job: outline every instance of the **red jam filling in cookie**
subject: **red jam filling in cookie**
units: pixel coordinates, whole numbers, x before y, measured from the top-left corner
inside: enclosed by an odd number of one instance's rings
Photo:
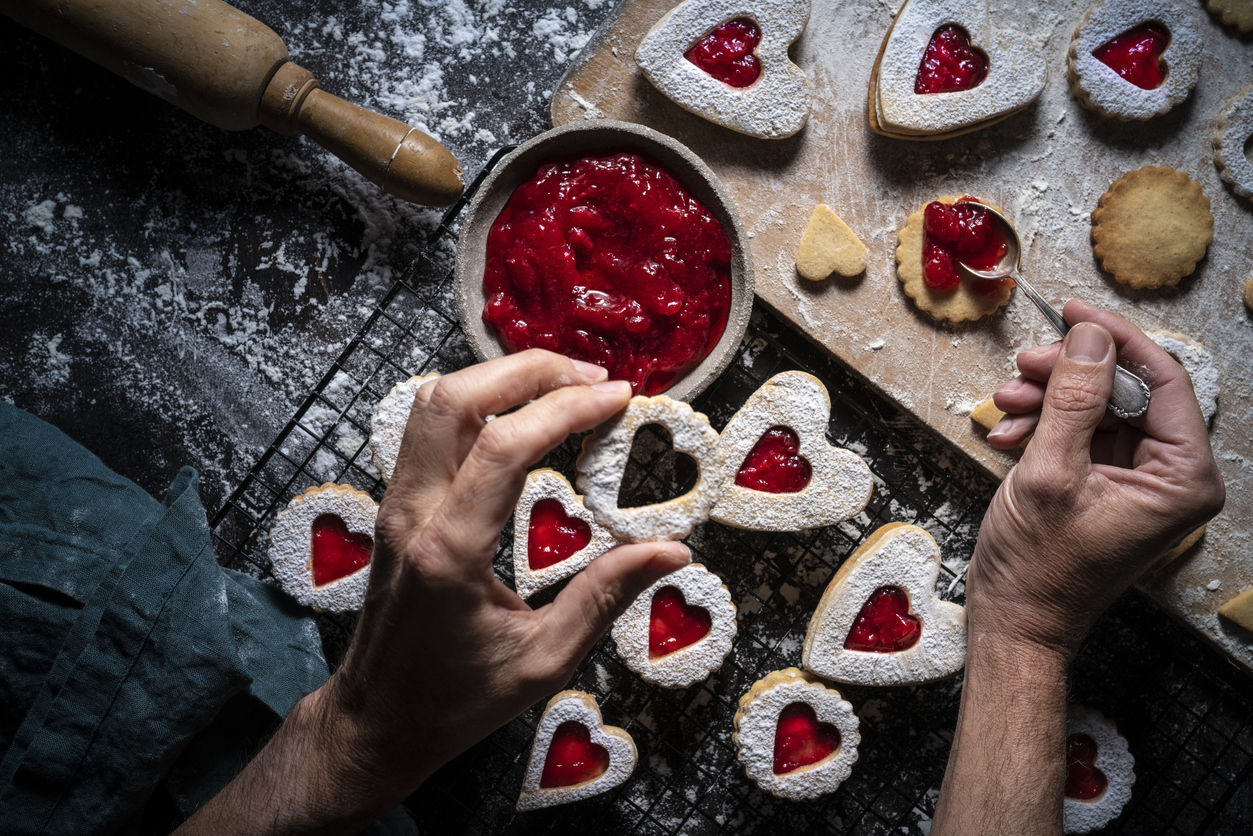
[[[988,73],[988,60],[984,53],[971,45],[970,37],[966,30],[955,24],[949,24],[938,29],[933,35],[924,54],[915,83],[915,93],[920,95],[969,90],[983,83]]]
[[[756,443],[744,460],[735,478],[735,484],[748,489],[771,493],[795,493],[804,489],[811,481],[812,468],[809,462],[799,454],[799,438],[793,430],[784,426],[775,426],[766,431]]]
[[[312,523],[312,570],[314,586],[319,587],[352,574],[369,563],[372,555],[373,541],[369,535],[349,532],[343,520],[337,514],[320,514]]]
[[[558,499],[547,498],[535,503],[531,508],[527,545],[527,557],[530,568],[537,571],[564,561],[588,545],[591,540],[591,527],[582,520],[569,516]]]
[[[938,290],[953,290],[961,284],[956,262],[963,262],[973,269],[986,270],[994,268],[1007,251],[1009,245],[996,223],[980,205],[978,199],[968,196],[963,196],[950,206],[934,200],[924,208],[923,276],[928,287]],[[974,288],[975,292],[992,293],[1000,285],[999,281],[976,280]]]
[[[722,24],[692,46],[685,54],[686,59],[716,79],[736,89],[751,86],[761,74],[761,66],[754,52],[761,39],[760,29],[753,20],[746,18],[737,18]]]
[[[688,604],[681,590],[672,586],[664,586],[654,594],[651,605],[649,628],[649,657],[653,659],[670,654],[696,643],[710,633],[712,625],[710,613],[704,608]]]
[[[719,220],[667,170],[633,152],[610,152],[595,156],[573,157],[542,164],[530,180],[518,186],[491,227],[486,250],[484,321],[492,326],[508,352],[539,347],[607,368],[611,379],[628,379],[636,394],[655,395],[665,390],[710,354],[725,328],[731,301],[729,240]]]
[[[1149,22],[1137,26],[1119,35],[1093,52],[1095,58],[1115,71],[1121,78],[1142,89],[1155,89],[1163,83],[1167,72],[1160,58],[1169,44],[1170,32],[1161,23]]]
[[[577,721],[566,721],[558,726],[554,733],[545,761],[541,776],[540,786],[545,789],[572,786],[596,779],[605,773],[609,766],[609,753],[604,747],[591,741],[589,729]]]
[[[921,625],[919,619],[909,613],[909,596],[901,587],[883,586],[874,591],[857,616],[844,644],[845,649],[868,652],[890,653],[905,650],[918,643],[921,633]]]
[[[1065,797],[1080,800],[1092,800],[1102,796],[1108,785],[1108,780],[1102,771],[1096,767],[1097,745],[1090,736],[1080,733],[1069,735],[1067,742],[1067,761],[1068,769],[1065,790]]]
[[[775,734],[773,772],[777,775],[783,775],[802,767],[817,763],[827,758],[840,747],[841,739],[838,729],[832,724],[819,722],[812,706],[803,702],[795,702],[786,706],[780,713]]]

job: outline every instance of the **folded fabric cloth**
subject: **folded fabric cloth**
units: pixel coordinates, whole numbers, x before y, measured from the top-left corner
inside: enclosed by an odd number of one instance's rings
[[[160,503],[56,429],[9,404],[0,401],[0,753],[0,820],[4,834],[77,834],[135,831],[146,803],[168,773],[166,789],[185,817],[229,782],[257,748],[257,735],[269,732],[297,701],[327,680],[328,672],[315,623],[303,607],[252,577],[219,567],[214,555],[193,469],[183,468]],[[417,833],[402,813],[380,823],[380,832]]]

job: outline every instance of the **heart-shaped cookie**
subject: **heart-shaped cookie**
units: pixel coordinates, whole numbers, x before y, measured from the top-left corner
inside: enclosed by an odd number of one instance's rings
[[[273,574],[285,591],[299,602],[318,611],[339,613],[359,610],[363,604],[369,577],[375,523],[378,507],[370,495],[348,486],[328,483],[307,490],[294,498],[277,516],[271,529],[269,554]]]
[[[615,545],[613,536],[598,523],[565,478],[555,470],[543,468],[529,473],[514,513],[514,538],[513,551],[516,592],[524,599],[557,582],[578,573],[592,561]]]
[[[711,428],[705,415],[693,411],[689,405],[662,395],[652,397],[634,396],[624,410],[600,426],[584,440],[577,466],[576,486],[584,493],[584,505],[592,511],[597,521],[619,540],[633,543],[679,539],[688,536],[696,526],[707,520],[726,476],[723,456],[718,443],[718,433]],[[618,508],[618,497],[634,438],[639,429],[649,424],[659,424],[670,431],[675,451],[688,454],[695,460],[699,471],[696,485],[685,494],[665,502],[634,508]]]
[[[856,276],[866,270],[868,249],[838,215],[825,204],[819,204],[814,211],[802,238],[797,255],[797,269],[801,276],[812,281],[822,280],[834,273],[847,277]]]
[[[1084,833],[1101,828],[1118,816],[1129,799],[1135,781],[1134,761],[1127,744],[1114,723],[1100,712],[1072,702],[1067,708],[1067,776],[1063,806],[1064,832],[1069,833]]]
[[[682,688],[703,680],[720,667],[731,648],[737,630],[736,611],[729,592],[718,577],[701,564],[692,564],[664,577],[639,596],[615,622],[611,632],[619,654],[630,669],[649,682],[671,688]]]
[[[828,586],[810,622],[803,650],[803,664],[808,671],[835,681],[867,685],[919,684],[951,676],[964,667],[966,643],[966,618],[963,606],[940,600],[934,591],[940,567],[940,550],[926,530],[904,523],[890,523],[877,530],[844,562]],[[901,608],[901,597],[906,597],[908,606]]]
[[[377,405],[371,419],[370,447],[373,464],[379,471],[384,482],[389,482],[395,468],[405,428],[419,388],[425,384],[439,378],[439,373],[430,373],[425,375],[412,377],[395,385],[388,394]]]
[[[1165,113],[1187,98],[1198,79],[1204,43],[1193,16],[1166,0],[1107,0],[1089,11],[1074,31],[1068,53],[1067,74],[1074,94],[1087,107],[1105,116],[1123,121],[1146,120]]]
[[[927,139],[946,138],[986,127],[1023,109],[1043,91],[1047,72],[1042,52],[1030,38],[1011,30],[992,28],[986,0],[906,0],[885,37],[872,76],[869,107],[871,128],[879,133],[900,138]],[[938,86],[921,83],[931,77],[930,64],[948,62],[936,59],[937,44],[944,45],[955,63],[970,63],[968,52],[986,61],[986,76],[977,63]],[[923,89],[939,89],[947,92],[918,92]]]
[[[606,791],[624,782],[634,769],[637,758],[636,748],[630,735],[621,728],[605,726],[595,698],[586,692],[567,690],[556,694],[548,703],[538,725],[517,805],[518,811],[527,811],[581,800]]]
[[[1214,149],[1214,158],[1221,177],[1231,188],[1234,193],[1253,202],[1253,162],[1245,153],[1245,149],[1253,139],[1253,86],[1249,86],[1237,93],[1228,103],[1218,118],[1212,141]]]
[[[851,706],[834,687],[794,667],[770,673],[755,683],[741,699],[733,721],[733,742],[746,773],[761,789],[778,797],[794,800],[811,799],[834,791],[847,779],[858,756],[859,722]]]
[[[855,453],[831,446],[826,439],[831,407],[826,387],[816,378],[804,372],[792,371],[777,374],[751,395],[722,431],[720,445],[730,476],[724,483],[710,518],[740,528],[765,531],[792,531],[834,524],[859,514],[869,500],[874,483],[868,467]],[[812,472],[809,480],[797,491],[771,492],[771,480],[787,489],[797,484],[796,474],[803,471],[802,462]],[[791,431],[798,445],[791,452],[791,440],[778,430]]]
[[[810,111],[810,85],[803,72],[789,58],[788,49],[805,28],[810,12],[809,0],[686,0],[660,19],[642,40],[634,58],[644,75],[662,93],[683,108],[714,123],[748,135],[772,139],[789,137],[803,128]],[[746,31],[748,38],[730,30],[730,22],[747,31],[751,23],[758,32]],[[759,40],[749,56],[743,53],[746,44],[759,32]],[[747,86],[736,86],[751,78],[754,60],[760,70]],[[723,60],[710,60],[721,52]],[[738,65],[734,70],[721,65]]]

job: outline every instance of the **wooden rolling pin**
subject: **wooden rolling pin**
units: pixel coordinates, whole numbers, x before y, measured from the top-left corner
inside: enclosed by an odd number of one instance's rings
[[[267,26],[220,0],[0,0],[1,12],[211,124],[227,130],[244,130],[262,124],[283,134],[304,133],[393,196],[424,205],[445,206],[458,199],[464,186],[461,168],[451,153],[434,139],[416,128],[350,103],[320,89],[313,75],[290,60],[284,42]]]

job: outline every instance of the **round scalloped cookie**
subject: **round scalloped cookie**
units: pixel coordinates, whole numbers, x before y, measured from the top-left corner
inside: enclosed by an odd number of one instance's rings
[[[1243,300],[1246,307],[1251,311],[1253,311],[1253,276],[1245,284],[1243,292]]]
[[[1245,153],[1245,147],[1253,137],[1253,86],[1248,86],[1232,97],[1218,117],[1212,141],[1214,149],[1214,159],[1222,179],[1229,184],[1234,193],[1253,202],[1253,163]]]
[[[1187,174],[1168,167],[1147,167],[1125,174],[1102,195],[1092,216],[1093,250],[1103,269],[1117,281],[1138,289],[1152,289],[1174,285],[1193,272],[1212,241],[1214,219],[1210,209],[1210,200]]]
[[[1094,765],[1104,776],[1107,782],[1106,790],[1091,800],[1063,797],[1063,829],[1066,834],[1080,834],[1101,828],[1117,817],[1129,800],[1135,780],[1134,759],[1130,753],[1127,742],[1118,731],[1115,723],[1096,710],[1087,708],[1078,703],[1070,703],[1067,708],[1067,738],[1079,734],[1087,735],[1096,745]]]
[[[1068,53],[1068,78],[1075,96],[1088,108],[1104,116],[1122,121],[1143,121],[1165,113],[1186,99],[1197,82],[1203,51],[1203,39],[1192,15],[1164,0],[1108,0],[1090,10],[1075,30]],[[1147,22],[1158,22],[1168,29],[1170,38],[1162,57],[1167,69],[1165,78],[1157,88],[1143,89],[1126,80],[1093,55],[1098,49],[1123,33]]]
[[[1218,18],[1223,25],[1244,34],[1253,33],[1253,0],[1208,0],[1207,5],[1209,12]]]
[[[322,612],[341,613],[359,610],[363,605],[370,573],[370,562],[352,572],[319,585],[314,581],[313,524],[318,517],[328,514],[338,517],[346,530],[345,535],[369,539],[371,547],[378,507],[370,495],[345,485],[327,483],[309,488],[279,512],[271,529],[269,555],[274,576],[285,591],[300,603]]]
[[[922,254],[924,237],[923,208],[908,217],[905,227],[899,231],[899,245],[896,252],[898,277],[902,283],[905,294],[913,300],[916,306],[936,319],[957,322],[976,320],[997,310],[1009,300],[1013,287],[1010,281],[1001,281],[994,293],[978,294],[969,290],[971,279],[963,279],[959,287],[953,290],[938,290],[928,287],[924,279]],[[937,201],[950,205],[957,201],[953,196],[940,196]],[[990,203],[985,204],[1003,214],[1001,207]]]

